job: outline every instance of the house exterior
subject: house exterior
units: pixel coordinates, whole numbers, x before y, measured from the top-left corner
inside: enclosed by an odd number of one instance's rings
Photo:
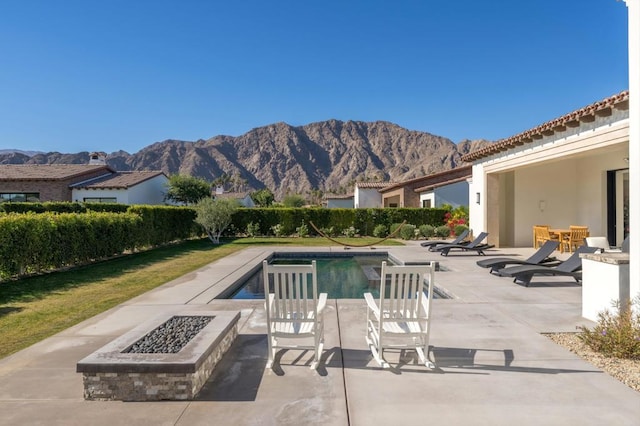
[[[450,204],[454,206],[467,205],[468,201],[468,191],[464,191],[468,184],[467,179],[471,178],[471,166],[460,167],[386,186],[380,190],[382,198],[382,207],[438,207],[444,204]]]
[[[163,204],[166,190],[167,177],[161,172],[117,172],[103,163],[96,164],[50,164],[0,165],[0,202],[41,201],[117,202],[127,204]]]
[[[629,231],[629,91],[624,91],[464,156],[463,161],[472,162],[472,177],[469,189],[470,226],[475,232],[485,231],[489,233],[489,242],[499,247],[523,247],[532,245],[532,226],[538,224],[547,224],[556,228],[567,228],[571,225],[587,225],[592,236],[606,236],[612,245],[620,245]]]
[[[348,194],[346,195],[333,195],[325,197],[326,207],[329,208],[354,208],[354,194]]]
[[[0,201],[5,202],[34,201],[46,202],[51,201],[72,201],[72,185],[109,176],[116,172],[107,165],[67,164],[24,164],[22,165],[0,165]]]
[[[161,171],[131,171],[127,172],[117,172],[104,177],[71,185],[73,202],[103,202],[129,204],[146,204],[150,205],[163,204],[169,178]]]
[[[355,185],[353,197],[353,207],[358,208],[380,208],[382,205],[382,196],[379,190],[391,184],[388,182],[357,182]]]
[[[468,173],[463,176],[417,188],[415,191],[419,193],[420,201],[420,207],[426,208],[437,207],[441,207],[446,204],[453,207],[468,206],[468,202],[469,186],[468,182],[471,177],[471,166],[467,166]]]

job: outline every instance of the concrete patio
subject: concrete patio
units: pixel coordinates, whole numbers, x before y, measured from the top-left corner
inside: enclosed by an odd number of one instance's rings
[[[365,343],[365,300],[331,299],[326,314],[325,351],[318,371],[308,368],[313,354],[299,351],[282,351],[273,370],[266,370],[266,333],[263,302],[213,299],[228,283],[244,273],[248,265],[263,259],[273,248],[251,248],[211,264],[86,321],[0,361],[0,424],[110,425],[114,424],[187,425],[211,424],[236,425],[322,424],[327,425],[421,425],[432,421],[442,425],[638,425],[640,421],[640,394],[541,335],[546,332],[576,331],[576,326],[592,324],[580,317],[581,287],[564,277],[535,278],[529,289],[512,283],[510,279],[493,276],[475,264],[476,254],[453,253],[446,258],[413,244],[407,247],[377,248],[407,262],[438,260],[445,270],[436,274],[436,283],[455,298],[434,300],[431,343],[431,356],[438,368],[433,371],[414,363],[413,353],[390,353],[391,370],[378,369]],[[82,374],[76,373],[77,362],[147,319],[163,312],[182,309],[185,305],[210,304],[218,310],[241,310],[239,336],[195,401],[139,402],[107,402],[83,400]],[[490,250],[487,255],[531,255],[533,248]],[[327,251],[345,251],[335,247]]]

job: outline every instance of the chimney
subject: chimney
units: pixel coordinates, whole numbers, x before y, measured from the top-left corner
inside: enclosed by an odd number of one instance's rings
[[[89,165],[106,165],[106,153],[102,152],[91,152],[89,156]]]

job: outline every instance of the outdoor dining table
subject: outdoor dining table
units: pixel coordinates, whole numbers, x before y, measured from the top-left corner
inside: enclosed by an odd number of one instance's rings
[[[549,233],[553,235],[557,235],[560,243],[559,247],[560,253],[564,252],[564,246],[563,241],[565,241],[565,236],[567,240],[571,234],[571,230],[567,228],[549,228]],[[587,235],[589,235],[588,232]]]

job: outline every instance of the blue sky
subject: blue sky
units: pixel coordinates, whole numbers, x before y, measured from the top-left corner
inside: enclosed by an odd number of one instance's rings
[[[627,47],[627,7],[616,0],[454,1],[406,0],[238,0],[168,1],[4,0],[0,5],[0,148],[67,152],[124,150],[131,153],[164,139],[198,140],[222,134],[238,136],[253,128],[277,122],[299,125],[330,119],[393,122],[412,130],[426,131],[458,142],[464,139],[503,139],[628,88]]]

